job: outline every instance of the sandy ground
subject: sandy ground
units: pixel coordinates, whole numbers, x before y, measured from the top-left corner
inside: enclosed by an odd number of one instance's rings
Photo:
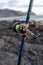
[[[5,21],[5,22],[0,22],[0,65],[17,65],[17,62],[18,62],[18,56],[19,56],[20,45],[21,45],[21,37],[18,34],[14,33],[14,31],[12,29],[7,29],[10,25],[14,24],[10,22],[7,22]],[[41,35],[40,35],[39,40],[41,40],[41,43],[39,43],[37,40],[29,39],[25,42],[24,52],[23,51],[22,62],[21,62],[21,65],[43,65],[43,30],[41,30],[41,29],[43,29],[43,27],[42,28],[40,28],[40,33]],[[29,40],[31,40],[29,41]],[[30,41],[32,41],[30,42]]]

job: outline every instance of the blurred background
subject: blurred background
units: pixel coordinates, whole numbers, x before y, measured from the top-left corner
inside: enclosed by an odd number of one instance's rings
[[[28,9],[30,0],[0,0],[0,65],[17,65],[19,53],[21,42],[22,37],[13,31],[12,26],[14,24],[17,22],[21,23],[25,23]],[[24,50],[22,57],[22,60],[21,65],[43,65],[43,0],[33,0],[33,4],[30,18],[29,26],[29,30],[30,30],[37,35],[39,32],[40,36],[36,39],[35,40],[32,38],[30,38],[26,40]]]

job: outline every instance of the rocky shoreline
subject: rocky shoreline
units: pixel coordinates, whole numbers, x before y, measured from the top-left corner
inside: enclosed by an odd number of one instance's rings
[[[11,29],[9,28],[9,26],[12,26],[12,24],[13,24],[18,21],[8,22],[7,21],[0,21],[0,65],[17,65],[17,62],[18,62],[19,50],[20,50],[20,45],[21,45],[21,39],[23,39]],[[43,26],[40,27],[39,25],[39,31],[41,35],[40,35],[40,37],[39,37],[42,43],[38,43],[38,41],[37,40],[34,41],[33,39],[28,39],[25,44],[24,53],[23,54],[22,62],[21,65],[43,65]],[[9,29],[8,28],[9,28]],[[30,41],[29,40],[30,40]],[[32,41],[31,40],[32,40]],[[30,41],[31,41],[31,42]],[[37,41],[37,42],[36,41]],[[34,44],[33,44],[34,43]]]

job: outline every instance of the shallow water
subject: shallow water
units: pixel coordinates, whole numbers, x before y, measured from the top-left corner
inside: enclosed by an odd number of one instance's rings
[[[8,21],[18,20],[23,21],[21,20],[25,21],[26,20],[26,16],[17,16],[13,17],[8,17],[0,18],[0,22],[1,21],[5,20]],[[43,16],[31,15],[30,20],[41,21],[43,21]]]

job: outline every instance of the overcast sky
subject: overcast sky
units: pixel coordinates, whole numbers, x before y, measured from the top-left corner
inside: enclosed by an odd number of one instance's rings
[[[0,9],[8,8],[9,9],[21,11],[26,12],[28,9],[29,1],[31,0],[0,0]],[[32,10],[33,12],[39,15],[43,15],[43,0],[34,0]]]

